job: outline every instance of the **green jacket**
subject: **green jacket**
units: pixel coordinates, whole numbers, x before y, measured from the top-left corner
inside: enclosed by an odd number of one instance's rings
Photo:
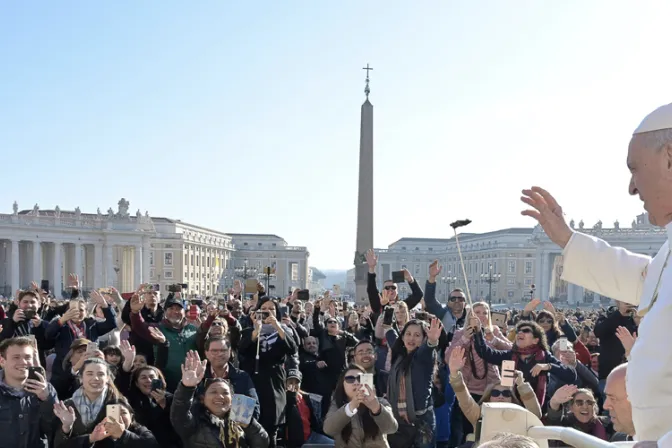
[[[173,328],[162,323],[158,327],[165,336],[167,344],[167,357],[163,371],[169,391],[174,391],[181,380],[182,376],[181,367],[186,358],[187,353],[191,350],[197,351],[197,327],[191,324],[188,324],[179,330]],[[155,359],[158,359],[158,352],[159,346],[155,346]]]

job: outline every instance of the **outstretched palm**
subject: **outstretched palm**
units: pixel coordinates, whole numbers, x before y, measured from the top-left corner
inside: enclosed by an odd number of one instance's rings
[[[562,209],[553,196],[544,189],[535,186],[530,189],[523,190],[521,200],[534,208],[522,211],[522,215],[529,216],[537,220],[551,240],[558,245],[563,248],[565,247],[571,237],[573,232],[564,220]]]
[[[191,351],[188,353],[182,368],[182,382],[185,387],[197,387],[203,379],[206,369],[207,361],[201,361],[197,352]]]

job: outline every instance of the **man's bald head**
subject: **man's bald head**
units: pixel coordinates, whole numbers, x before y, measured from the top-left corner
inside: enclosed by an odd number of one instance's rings
[[[605,410],[608,410],[615,430],[632,436],[635,432],[632,417],[632,408],[627,394],[626,385],[627,363],[618,366],[611,372],[607,378],[604,392],[606,399],[603,406]]]
[[[650,222],[655,225],[663,227],[672,221],[672,195],[667,194],[672,188],[672,128],[668,128],[638,133],[633,135],[628,148],[627,165],[631,173],[629,191],[630,195],[638,195],[644,203],[644,208],[648,212]]]

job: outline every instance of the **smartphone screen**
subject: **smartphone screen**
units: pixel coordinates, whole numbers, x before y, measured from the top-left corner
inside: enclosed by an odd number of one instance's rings
[[[97,351],[98,349],[99,348],[97,343],[93,342],[87,344],[87,352],[89,352],[89,353]]]
[[[79,306],[80,302],[77,300],[70,300],[69,304],[68,309],[77,309]]]
[[[558,344],[559,342],[559,349],[562,353],[562,351],[567,351],[568,349],[568,343],[567,339],[563,338],[560,338]]]
[[[501,385],[505,387],[512,387],[514,382],[515,374],[515,361],[503,361],[501,368]]]

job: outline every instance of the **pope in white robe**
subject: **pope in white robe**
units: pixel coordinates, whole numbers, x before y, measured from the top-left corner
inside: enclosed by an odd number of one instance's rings
[[[538,187],[523,191],[522,201],[533,207],[522,214],[535,218],[541,225],[550,239],[563,248],[564,261],[562,278],[607,297],[638,306],[638,313],[643,316],[638,329],[638,338],[631,351],[626,380],[628,396],[632,406],[635,440],[653,442],[642,446],[672,447],[672,261],[670,257],[670,240],[672,236],[672,104],[661,107],[647,116],[635,131],[629,145],[627,163],[631,173],[629,193],[640,196],[652,224],[666,228],[668,239],[654,258],[630,252],[622,248],[612,247],[601,239],[573,231],[565,222],[561,207],[549,193]]]

